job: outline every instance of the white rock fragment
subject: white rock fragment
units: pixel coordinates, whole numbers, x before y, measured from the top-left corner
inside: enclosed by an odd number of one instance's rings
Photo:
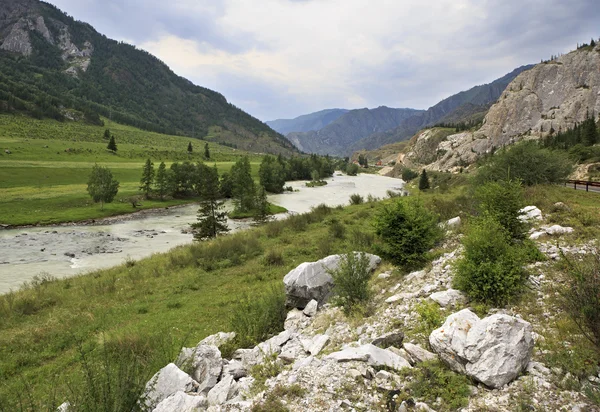
[[[179,391],[160,402],[152,412],[170,412],[174,411],[183,412],[194,412],[200,409],[205,409],[208,405],[207,399],[203,396],[186,394],[185,392]]]
[[[367,362],[370,366],[379,367],[388,367],[396,370],[400,370],[404,368],[411,368],[409,362],[396,354],[388,350],[379,348],[371,344],[367,344],[356,348],[348,348],[338,352],[335,352],[327,356],[326,359],[332,359],[339,362],[356,361]]]
[[[313,299],[307,305],[303,310],[303,314],[309,317],[312,317],[316,315],[318,310],[318,303],[317,301]]]
[[[404,349],[408,354],[414,361],[415,363],[419,363],[423,362],[437,359],[437,355],[428,351],[417,345],[409,343],[404,343]]]
[[[543,216],[541,210],[535,206],[527,206],[519,211],[520,213],[519,219],[523,222],[528,222],[539,221],[543,220]]]
[[[196,392],[200,385],[186,373],[179,369],[174,363],[170,363],[154,375],[147,383],[141,399],[145,407],[151,410],[165,399],[180,391],[185,392]]]
[[[437,303],[442,307],[455,306],[460,305],[466,303],[467,299],[465,295],[461,292],[457,290],[451,289],[447,289],[449,290],[434,293],[429,296],[430,299]]]
[[[450,219],[446,222],[446,226],[449,228],[455,228],[460,226],[461,224],[461,219],[460,217],[457,217]]]

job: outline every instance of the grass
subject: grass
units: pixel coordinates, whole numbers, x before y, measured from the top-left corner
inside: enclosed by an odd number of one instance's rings
[[[255,211],[242,212],[234,210],[228,213],[229,218],[234,219],[240,219],[253,218]],[[273,204],[269,203],[269,214],[272,215],[282,213],[286,213],[287,209],[283,207]]]
[[[84,389],[85,366],[82,362],[81,348],[85,349],[88,364],[100,375],[105,355],[104,345],[120,342],[122,351],[131,351],[131,357],[139,360],[135,379],[144,381],[175,356],[182,346],[195,346],[199,340],[215,332],[231,330],[230,314],[243,309],[246,297],[261,296],[272,287],[280,287],[284,275],[302,262],[318,260],[324,256],[312,239],[329,238],[330,253],[339,253],[349,249],[352,239],[332,239],[324,219],[335,218],[351,232],[359,228],[371,234],[370,219],[371,205],[365,204],[342,209],[318,208],[311,214],[294,216],[288,220],[271,222],[262,227],[175,249],[168,254],[158,254],[135,263],[64,280],[47,279],[31,285],[26,289],[0,296],[0,410],[20,410],[19,401],[27,411],[53,409],[65,400],[79,397]],[[155,347],[144,343],[154,342],[157,335],[163,336],[164,343]],[[21,400],[14,398],[16,393],[24,395]],[[280,253],[273,258],[271,250],[276,250]],[[295,230],[300,221],[303,231]],[[112,362],[118,363],[118,358],[112,357]]]
[[[174,162],[193,161],[204,161],[203,152],[205,141],[185,137],[164,135],[145,131],[113,123],[109,126],[112,134],[116,136],[118,151],[114,154],[106,149],[107,142],[103,137],[105,128],[74,122],[59,122],[51,120],[37,120],[18,116],[0,115],[0,224],[11,225],[52,224],[100,218],[128,213],[135,211],[128,200],[133,196],[140,195],[139,184],[142,168],[146,159],[151,158],[157,167],[162,160],[169,166]],[[119,192],[114,202],[101,210],[99,205],[93,203],[87,193],[87,179],[95,163],[109,168],[120,183]],[[248,153],[209,142],[211,158],[207,163],[216,163],[220,173],[228,171],[239,157]],[[186,200],[152,201],[142,201],[141,209],[168,207],[195,201],[193,199]],[[258,180],[258,168],[261,156],[250,154],[253,177]],[[195,148],[191,154],[186,151],[190,141]]]

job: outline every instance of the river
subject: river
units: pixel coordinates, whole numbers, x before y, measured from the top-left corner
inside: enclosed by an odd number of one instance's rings
[[[185,233],[190,224],[196,220],[197,205],[189,205],[178,208],[164,209],[159,212],[106,225],[93,225],[48,226],[19,229],[0,230],[0,294],[18,289],[21,284],[40,274],[48,274],[58,278],[63,278],[124,263],[128,259],[140,259],[156,253],[165,252],[174,247],[192,242],[192,234]],[[329,185],[313,188],[305,188],[305,182],[291,182],[287,184],[298,191],[269,196],[269,201],[286,208],[291,213],[303,213],[322,203],[332,206],[348,204],[350,195],[356,193],[366,197],[370,195],[381,198],[386,196],[388,190],[401,191],[403,181],[375,175],[363,174],[353,177],[337,174],[327,180]],[[251,227],[251,220],[230,221],[228,226],[234,231]],[[288,214],[282,214],[277,218],[285,218]]]

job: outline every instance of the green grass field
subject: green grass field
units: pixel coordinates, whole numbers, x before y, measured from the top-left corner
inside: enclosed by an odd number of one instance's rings
[[[144,131],[114,123],[108,126],[116,138],[118,149],[116,155],[106,149],[108,141],[103,138],[105,128],[74,122],[59,122],[51,120],[37,120],[19,116],[1,115],[0,120],[0,224],[13,225],[46,224],[93,219],[136,211],[127,199],[140,193],[138,188],[143,164],[147,158],[153,159],[156,168],[162,160],[169,166],[172,162],[194,161],[204,161],[204,146],[207,142],[185,137],[164,135]],[[88,177],[95,163],[110,168],[120,185],[119,193],[112,204],[105,205],[102,211],[99,204],[93,204],[86,191]],[[220,173],[228,171],[240,156],[250,155],[253,175],[257,179],[258,167],[261,157],[209,142],[211,157],[207,164],[216,163]],[[192,201],[171,200],[166,202],[154,201],[143,201],[141,208],[165,207]],[[195,149],[189,155],[187,148],[190,141]]]

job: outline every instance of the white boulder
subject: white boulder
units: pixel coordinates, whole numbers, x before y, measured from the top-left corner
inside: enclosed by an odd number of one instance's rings
[[[317,301],[313,299],[307,305],[303,310],[303,314],[309,317],[312,317],[316,315],[318,310],[318,303]]]
[[[147,383],[143,394],[141,400],[146,409],[152,410],[154,408],[165,399],[180,391],[185,392],[198,392],[199,384],[186,373],[179,369],[174,363],[170,363],[154,375]]]
[[[379,367],[387,367],[396,370],[400,370],[404,368],[411,368],[410,363],[405,359],[394,353],[389,350],[379,348],[371,344],[367,344],[359,347],[350,347],[338,352],[335,352],[327,356],[326,359],[332,359],[338,362],[358,361],[367,362],[370,366]]]
[[[235,396],[235,382],[233,376],[227,375],[216,385],[209,391],[207,397],[209,405],[220,405],[224,403],[229,399]]]
[[[437,356],[435,354],[428,351],[417,345],[409,343],[404,343],[404,349],[410,357],[415,363],[419,363],[423,362],[437,359]]]
[[[520,213],[519,219],[523,222],[530,222],[539,221],[543,220],[543,216],[541,210],[535,206],[527,206],[519,211]]]
[[[446,223],[446,227],[451,228],[459,227],[461,224],[461,218],[459,217],[454,217],[456,218],[449,219]]]
[[[571,227],[565,227],[558,225],[554,225],[552,226],[543,228],[547,234],[552,235],[556,235],[569,234],[574,232],[574,229]]]
[[[515,379],[528,365],[534,344],[531,324],[521,319],[502,314],[493,315],[481,320],[469,310],[465,309],[448,317],[442,328],[434,330],[430,336],[430,344],[433,349],[453,370],[463,373],[492,388],[499,388]]]
[[[467,300],[465,295],[461,292],[457,290],[451,289],[443,291],[434,293],[429,296],[430,299],[437,303],[442,307],[455,306],[466,303]]]
[[[200,344],[195,349],[183,348],[176,362],[178,366],[190,371],[191,377],[197,381],[199,385],[199,392],[205,394],[216,385],[221,374],[222,370],[222,362],[221,353],[216,346]]]
[[[179,391],[160,402],[152,412],[170,412],[174,411],[183,412],[194,412],[200,409],[205,409],[208,405],[207,399],[203,396],[186,394],[185,392]]]
[[[328,272],[338,268],[342,255],[332,255],[320,260],[316,262],[304,262],[287,274],[284,278],[284,282],[288,306],[303,308],[313,299],[317,301],[319,305],[324,303],[330,295],[333,287],[333,280]],[[373,270],[381,261],[380,257],[370,254],[365,254],[369,259],[369,269]]]
[[[217,334],[211,335],[202,340],[198,345],[210,345],[218,347],[234,339],[237,333],[233,332],[228,332],[230,333],[222,332],[218,332]]]

